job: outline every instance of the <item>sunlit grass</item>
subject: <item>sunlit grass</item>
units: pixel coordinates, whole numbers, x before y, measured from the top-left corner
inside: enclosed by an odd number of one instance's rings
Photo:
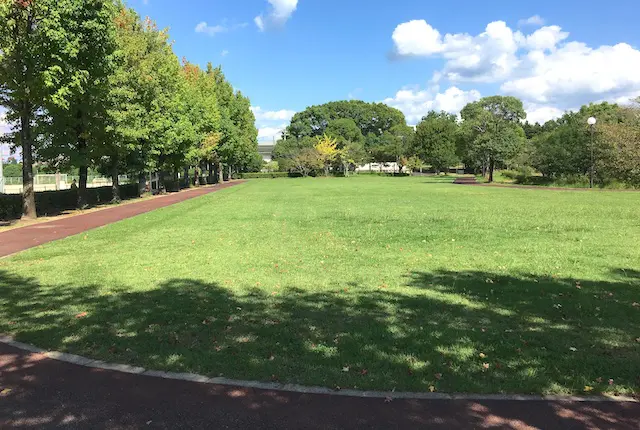
[[[358,177],[324,179],[258,180],[34,249],[0,262],[0,331],[43,347],[147,367],[247,379],[272,380],[335,387],[390,390],[547,393],[633,393],[640,386],[640,245],[640,193],[538,191],[461,186],[423,178]]]

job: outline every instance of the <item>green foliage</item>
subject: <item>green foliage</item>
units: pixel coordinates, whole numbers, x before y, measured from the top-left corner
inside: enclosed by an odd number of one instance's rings
[[[416,131],[411,148],[411,152],[416,155],[423,161],[437,171],[449,170],[448,168],[457,164],[459,160],[456,154],[456,145],[458,137],[458,125],[456,116],[445,112],[436,113],[438,112],[431,111],[422,120],[418,125]]]
[[[3,164],[3,176],[6,177],[22,177],[22,163],[12,163],[8,164]]]
[[[280,171],[280,167],[278,161],[273,160],[264,164],[264,170],[269,173],[276,172]]]
[[[361,101],[353,100],[332,102],[322,105],[312,106],[294,115],[289,126],[286,131],[287,135],[296,138],[301,138],[305,136],[322,136],[333,120],[350,119],[358,126],[363,136],[372,133],[379,135],[397,125],[406,125],[405,117],[399,110],[380,103],[368,103]]]
[[[260,172],[246,173],[242,173],[237,176],[240,179],[265,179],[282,178],[291,177],[291,173],[285,172],[271,171],[273,172]]]
[[[330,122],[326,130],[326,135],[336,139],[339,148],[343,148],[349,144],[349,143],[364,144],[364,137],[360,129],[352,118],[340,118]]]
[[[8,109],[7,119],[17,132],[8,136],[9,143],[21,146],[24,161],[25,211],[35,216],[31,168],[34,150],[47,171],[78,169],[80,174],[80,205],[86,204],[86,178],[90,167],[117,178],[121,171],[135,176],[154,171],[160,171],[161,181],[181,171],[207,164],[220,173],[260,170],[262,163],[257,150],[257,130],[249,99],[234,90],[219,68],[208,65],[205,71],[185,60],[181,65],[173,51],[168,32],[160,29],[148,18],[142,21],[138,15],[119,1],[106,0],[0,1],[0,19],[4,24],[0,30],[0,104]],[[119,199],[117,180],[113,188],[113,200]]]
[[[277,141],[272,154],[273,159],[278,162],[279,168],[282,171],[289,172],[297,169],[296,162],[294,161],[301,152],[308,149],[313,149],[317,142],[314,138],[307,136],[300,139],[291,137]]]
[[[463,144],[458,147],[464,158],[472,160],[488,169],[489,173],[489,182],[493,181],[493,173],[495,169],[496,163],[503,163],[513,157],[523,148],[525,141],[525,134],[520,122],[527,116],[521,101],[515,97],[491,96],[469,104],[462,109],[461,116],[463,120],[461,136]]]
[[[614,140],[604,138],[602,132],[606,130],[615,134],[614,130],[623,128],[622,123],[632,124],[631,117],[624,116],[624,110],[615,105],[604,103],[584,106],[577,112],[569,112],[558,119],[547,123],[542,127],[543,132],[534,136],[531,140],[532,148],[531,165],[545,176],[556,179],[563,177],[574,177],[588,174],[591,167],[591,153],[593,148],[594,161],[598,166],[596,173],[596,179],[602,184],[616,177],[615,171],[618,170],[618,162],[611,149],[616,144],[611,145]],[[592,131],[587,123],[587,119],[593,115],[599,120],[597,125]],[[626,141],[631,144],[634,140],[631,134]],[[623,164],[625,159],[634,159],[627,156],[618,161]]]

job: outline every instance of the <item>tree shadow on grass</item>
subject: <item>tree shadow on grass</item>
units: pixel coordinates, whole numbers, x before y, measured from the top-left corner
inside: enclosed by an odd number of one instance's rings
[[[638,278],[625,278],[604,282],[552,278],[540,279],[529,275],[507,276],[484,272],[416,272],[409,276],[403,289],[359,285],[345,282],[345,288],[319,292],[292,286],[273,291],[256,288],[237,295],[214,282],[186,279],[171,279],[148,291],[130,291],[123,287],[106,292],[98,285],[44,285],[0,270],[0,332],[15,334],[18,340],[56,350],[66,351],[112,362],[135,364],[151,369],[198,373],[213,376],[349,388],[412,391],[436,390],[446,392],[583,393],[585,386],[592,387],[591,394],[607,390],[629,393],[640,387],[640,344],[634,341],[640,334],[640,309],[632,304],[638,299]]]

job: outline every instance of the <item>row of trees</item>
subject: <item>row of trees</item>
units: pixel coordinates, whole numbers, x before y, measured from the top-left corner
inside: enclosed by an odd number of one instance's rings
[[[515,97],[491,96],[466,105],[458,116],[444,112],[429,112],[415,128],[409,127],[400,111],[381,104],[368,104],[360,101],[336,102],[310,108],[294,116],[282,139],[277,144],[273,154],[281,170],[290,171],[295,170],[305,174],[322,166],[326,172],[331,164],[334,170],[348,172],[348,167],[372,161],[381,163],[396,162],[400,168],[427,165],[437,172],[462,164],[468,170],[484,174],[493,182],[495,170],[499,168],[519,169],[524,174],[537,171],[550,180],[562,177],[570,178],[588,175],[593,161],[597,181],[603,185],[615,180],[636,186],[640,184],[640,99],[636,106],[620,106],[606,103],[584,106],[577,112],[570,112],[557,120],[542,125],[525,122],[526,114],[521,101]],[[330,158],[331,163],[322,162],[323,152],[319,144],[328,140],[335,141],[335,155]],[[590,130],[586,119],[592,116],[598,119],[598,126]]]
[[[7,109],[7,118],[14,131],[3,138],[14,146],[21,148],[24,204],[24,217],[36,217],[32,166],[35,160],[53,169],[77,168],[79,172],[78,205],[86,205],[86,184],[89,167],[93,167],[113,178],[113,200],[119,200],[118,175],[124,173],[142,178],[146,172],[160,172],[161,184],[167,174],[175,178],[183,170],[187,181],[190,168],[206,168],[221,179],[224,165],[230,171],[258,170],[262,163],[257,150],[257,132],[249,100],[233,88],[220,69],[208,64],[206,69],[176,57],[167,31],[160,29],[149,19],[144,20],[118,0],[7,0],[0,3],[0,104]]]

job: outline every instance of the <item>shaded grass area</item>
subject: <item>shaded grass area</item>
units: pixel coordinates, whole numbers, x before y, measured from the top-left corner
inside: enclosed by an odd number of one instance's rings
[[[637,216],[640,202],[635,195],[492,189],[455,186],[426,178],[365,178],[257,181],[150,213],[0,261],[0,331],[40,346],[148,368],[346,388],[423,391],[550,393],[636,393],[640,385],[640,284]]]

